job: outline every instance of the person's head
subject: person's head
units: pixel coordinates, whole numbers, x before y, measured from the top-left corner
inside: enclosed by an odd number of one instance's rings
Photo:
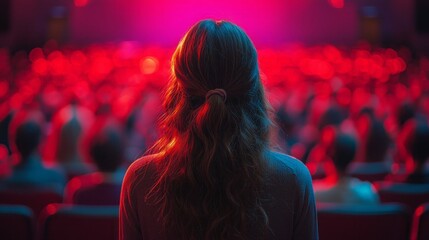
[[[331,155],[332,160],[337,171],[342,174],[346,172],[348,166],[354,159],[356,154],[357,146],[357,141],[355,137],[349,134],[341,133],[337,133],[334,142]]]
[[[172,78],[169,83],[164,103],[167,113],[165,121],[169,128],[173,128],[181,133],[187,131],[190,125],[194,123],[201,127],[205,126],[211,127],[210,131],[214,132],[218,130],[224,131],[233,126],[229,126],[230,121],[235,119],[259,125],[260,129],[257,133],[264,134],[267,129],[265,98],[263,88],[261,84],[256,50],[245,32],[231,22],[204,20],[199,22],[190,29],[179,44],[172,58]],[[206,100],[207,92],[216,89],[223,89],[227,95],[224,102],[222,94],[213,94]],[[220,125],[214,122],[217,121]]]
[[[389,135],[384,126],[383,122],[375,118],[370,125],[370,128],[366,138],[365,147],[365,162],[381,162],[385,160],[390,144],[391,139]]]
[[[244,232],[250,221],[257,221],[259,226],[264,226],[265,214],[259,203],[259,197],[262,183],[264,150],[268,147],[268,131],[270,123],[267,116],[267,107],[259,72],[256,50],[251,41],[242,29],[230,22],[222,21],[203,20],[194,25],[186,34],[179,44],[172,58],[172,76],[167,88],[164,102],[165,112],[161,124],[163,135],[153,149],[162,159],[159,164],[162,174],[152,190],[157,202],[161,202],[161,220],[169,227],[175,228],[181,237],[191,239],[214,238],[220,239],[231,238],[246,238]],[[234,206],[235,199],[240,199],[240,207]],[[206,209],[217,209],[211,214],[206,213]]]
[[[90,141],[89,146],[89,152],[92,160],[95,164],[98,170],[102,172],[113,172],[117,170],[123,162],[124,152],[124,142],[121,131],[117,128],[113,126],[106,126],[99,129],[99,131],[94,135]]]
[[[396,114],[396,120],[399,128],[402,128],[408,120],[413,119],[415,115],[415,111],[414,107],[410,102],[406,101],[402,103],[401,103],[398,108]]]
[[[56,160],[60,162],[60,163],[64,163],[70,161],[76,157],[80,155],[79,151],[82,132],[83,130],[81,121],[75,113],[70,113],[69,119],[63,122],[59,130],[57,143],[56,150]]]
[[[344,119],[343,113],[341,111],[336,105],[332,105],[330,106],[329,106],[323,114],[322,114],[318,123],[318,129],[321,130],[327,126],[331,125],[335,126],[339,126]]]
[[[40,125],[37,122],[29,120],[31,121],[24,121],[17,127],[15,135],[15,142],[16,148],[21,156],[23,161],[29,156],[37,151],[41,141],[42,134],[42,130]]]
[[[429,140],[429,127],[427,123],[422,121],[415,121],[411,129],[410,135],[406,138],[406,146],[407,150],[412,157],[415,162],[418,166],[423,166],[429,157],[429,150],[428,146]]]

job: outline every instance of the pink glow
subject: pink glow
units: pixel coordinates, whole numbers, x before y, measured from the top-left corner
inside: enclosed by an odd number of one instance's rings
[[[344,0],[329,0],[330,4],[335,8],[344,8]]]
[[[0,81],[0,98],[4,97],[5,96],[6,96],[9,91],[9,83],[5,81]]]
[[[87,0],[74,0],[74,3],[76,7],[83,7],[87,5],[89,1]]]
[[[137,41],[150,45],[158,45],[170,47],[175,46],[186,31],[195,23],[200,20],[209,18],[217,20],[221,19],[231,21],[242,27],[249,35],[257,47],[270,46],[281,46],[285,44],[294,42],[313,43],[327,42],[338,43],[355,43],[358,37],[358,12],[356,4],[350,2],[339,11],[331,6],[329,1],[309,0],[206,0],[184,0],[180,1],[168,0],[129,0],[125,1],[113,0],[105,0],[101,1],[89,1],[86,6],[73,8],[70,15],[71,41],[86,43],[90,42],[131,41]]]
[[[55,204],[51,204],[47,205],[44,211],[48,214],[46,215],[51,215],[55,214],[58,210],[58,206]]]

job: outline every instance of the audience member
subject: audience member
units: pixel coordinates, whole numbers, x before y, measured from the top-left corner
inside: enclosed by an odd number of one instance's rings
[[[11,171],[10,161],[9,156],[8,148],[5,145],[1,144],[0,145],[0,180],[10,175]]]
[[[408,152],[414,163],[413,171],[406,177],[406,182],[411,183],[429,183],[429,169],[426,168],[426,164],[429,157],[429,127],[426,121],[413,121],[411,126],[410,133],[407,137],[406,142],[406,147]]]
[[[414,162],[411,157],[407,148],[407,143],[409,136],[414,129],[415,122],[419,117],[419,115],[412,103],[406,101],[403,103],[399,104],[396,110],[395,121],[396,119],[396,128],[394,133],[395,141],[394,164],[395,172],[397,176],[397,181],[404,181],[407,175],[414,170]]]
[[[276,112],[276,122],[278,126],[278,130],[277,135],[275,140],[279,143],[277,143],[279,149],[283,152],[285,152],[290,153],[291,147],[298,142],[298,137],[296,131],[296,120],[294,116],[284,108],[286,107],[284,106],[282,104]]]
[[[308,158],[306,165],[309,169],[313,179],[322,179],[329,175],[333,170],[329,161],[328,153],[329,149],[332,145],[335,137],[336,127],[333,125],[327,125],[321,129],[319,135],[319,139],[311,149],[309,153]]]
[[[389,151],[391,144],[391,139],[384,126],[383,122],[373,116],[368,118],[367,132],[361,133],[361,138],[359,150],[361,154],[361,158],[354,161],[349,168],[349,174],[357,176],[361,176],[361,178],[369,178],[364,180],[378,181],[382,180],[391,173],[391,169],[392,160]]]
[[[84,130],[88,128],[87,125],[91,124],[92,120],[92,114],[87,113],[75,103],[73,103],[60,110],[54,118],[53,135],[50,141],[55,141],[53,145],[55,153],[55,160],[57,164],[63,168],[67,175],[68,179],[71,179],[72,177],[92,172],[95,168],[84,161],[84,157],[82,153],[82,138]]]
[[[328,176],[327,178],[314,184],[315,196],[317,202],[332,203],[366,204],[376,204],[379,202],[379,198],[371,183],[358,180],[360,179],[353,178],[347,175],[347,169],[355,157],[356,155],[357,143],[356,139],[352,135],[337,133],[331,152],[331,158],[336,171]]]
[[[124,171],[121,167],[124,159],[124,140],[122,136],[122,132],[118,125],[109,122],[98,126],[94,126],[95,128],[90,137],[89,144],[89,155],[99,171],[92,173],[75,177],[67,184],[65,192],[65,203],[93,205],[119,205],[119,200],[120,192]]]
[[[12,134],[14,141],[10,141],[15,145],[13,149],[15,148],[18,154],[19,158],[17,165],[13,167],[12,175],[5,179],[6,186],[14,187],[22,187],[51,188],[57,191],[62,192],[66,180],[63,173],[57,170],[45,167],[39,152],[40,144],[42,140],[42,128],[38,122],[33,120],[25,120],[19,124]]]
[[[137,121],[141,120],[138,115],[138,111],[140,110],[141,104],[138,104],[130,113],[126,119],[125,124],[125,129],[124,129],[126,145],[125,148],[125,164],[130,165],[133,161],[144,153],[147,149],[147,144],[143,135],[136,127]]]

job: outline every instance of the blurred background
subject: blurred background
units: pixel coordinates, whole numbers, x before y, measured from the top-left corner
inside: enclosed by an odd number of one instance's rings
[[[225,19],[235,22],[246,30],[257,46],[274,47],[292,43],[317,44],[331,43],[352,46],[362,39],[380,46],[406,46],[420,52],[427,51],[428,19],[428,3],[424,0],[403,1],[399,0],[365,0],[361,1],[351,0],[271,0],[261,1],[227,0],[209,1],[185,0],[180,2],[167,0],[128,0],[124,1],[110,0],[15,0],[2,0],[0,10],[0,45],[13,49],[26,49],[42,45],[48,40],[53,39],[62,44],[83,44],[128,41],[137,41],[143,44],[171,47],[175,45],[185,31],[198,20],[206,18]]]
[[[156,122],[161,113],[162,91],[170,76],[170,57],[183,34],[198,20],[209,18],[229,20],[244,28],[258,49],[262,80],[272,107],[273,126],[271,140],[273,149],[292,155],[306,164],[312,176],[318,205],[320,239],[429,239],[428,227],[419,226],[429,217],[429,126],[429,0],[181,0],[0,0],[0,239],[33,239],[38,234],[49,239],[63,239],[68,234],[76,239],[115,239],[117,228],[117,208],[122,181],[126,168],[155,142],[159,134]],[[98,225],[91,219],[92,228],[64,221],[53,227],[50,223],[54,216],[69,214],[97,217]],[[330,217],[338,209],[323,207],[324,203],[355,204],[365,207],[361,210],[342,208],[350,215],[336,222]],[[18,231],[19,219],[30,220],[29,229]],[[366,225],[359,231],[353,230],[356,222]],[[13,219],[17,221],[14,228],[7,227]],[[113,208],[96,209],[101,206]]]

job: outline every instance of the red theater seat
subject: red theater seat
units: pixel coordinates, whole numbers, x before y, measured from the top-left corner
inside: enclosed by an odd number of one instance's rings
[[[19,205],[0,205],[0,239],[5,240],[30,240],[34,239],[34,226],[35,222],[34,220],[34,216],[31,209],[25,206]]]
[[[428,240],[429,238],[429,203],[425,203],[417,208],[414,214],[412,228],[411,236],[410,240]]]
[[[51,203],[61,203],[63,199],[62,195],[52,190],[48,189],[36,189],[32,188],[18,189],[14,189],[4,188],[0,190],[0,204],[11,204],[24,205],[30,208],[33,212],[35,216],[38,216],[42,209]]]
[[[69,204],[92,205],[119,205],[120,193],[122,184],[119,182],[108,182],[103,180],[104,176],[98,173],[88,174],[89,175],[79,176],[74,178],[66,185],[64,197],[64,203]]]
[[[43,211],[39,220],[39,232],[41,240],[55,240],[59,239],[64,240],[98,240],[114,240],[118,238],[118,217],[119,211],[117,206],[92,206],[76,205],[54,204],[50,204]]]
[[[375,186],[377,188],[380,198],[381,202],[386,203],[399,203],[404,204],[410,207],[413,211],[420,205],[424,203],[429,202],[429,184],[418,184],[396,183],[382,182],[380,183],[376,183]]]
[[[361,239],[370,240],[388,239],[391,240],[408,240],[409,236],[409,231],[411,219],[411,214],[406,207],[398,204],[385,204],[372,206],[358,205],[328,204],[321,204],[317,206],[318,215],[319,233],[320,240],[363,240]]]

